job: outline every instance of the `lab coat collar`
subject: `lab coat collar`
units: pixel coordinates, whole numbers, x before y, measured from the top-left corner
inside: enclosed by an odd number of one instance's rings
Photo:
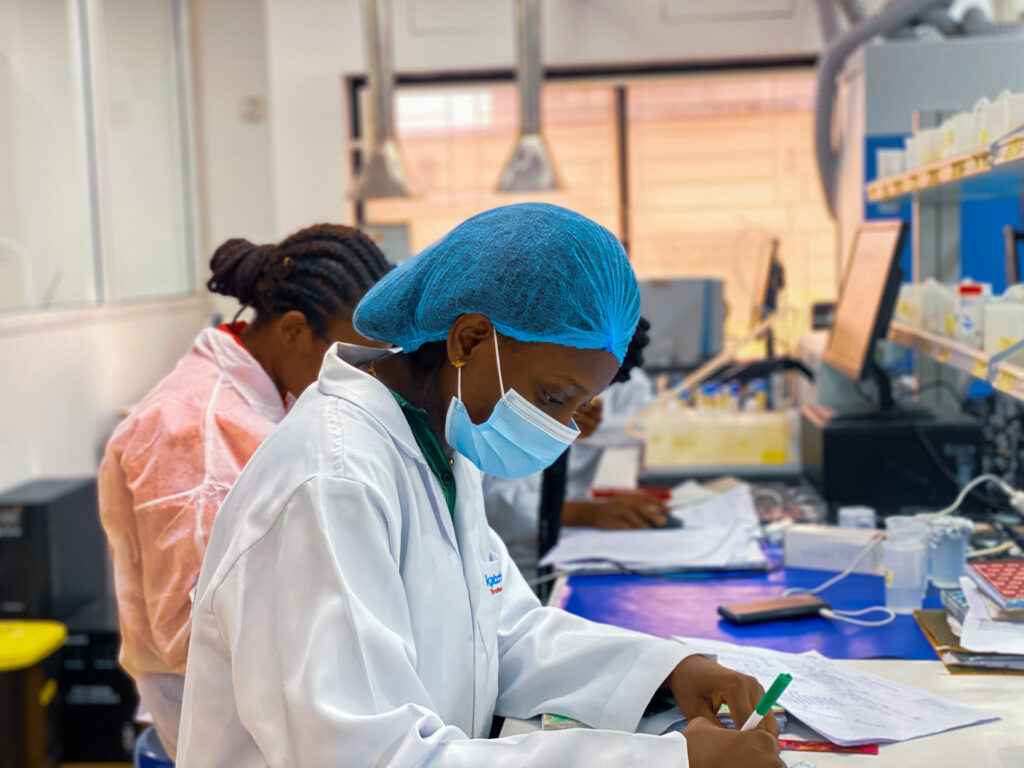
[[[371,348],[337,342],[326,354],[317,385],[320,392],[349,402],[368,413],[381,424],[384,431],[409,458],[421,465],[428,476],[430,470],[399,404],[389,389],[376,378],[356,367],[372,360],[377,360],[402,351],[398,348],[388,349]],[[438,523],[453,550],[460,552],[459,537],[440,488],[431,487],[429,492],[435,495],[435,515]],[[457,513],[466,494],[457,492],[456,509]],[[457,478],[464,467],[460,466],[461,456],[456,453]]]
[[[385,430],[403,449],[411,457],[426,466],[426,462],[417,444],[406,419],[390,390],[375,377],[361,370],[357,366],[401,352],[399,348],[383,349],[336,342],[325,356],[318,381],[318,388],[321,393],[348,401],[371,414],[380,422]]]
[[[195,353],[207,358],[222,371],[236,391],[256,413],[276,423],[282,420],[287,410],[274,382],[253,355],[230,334],[215,328],[206,328],[198,336],[193,346]]]

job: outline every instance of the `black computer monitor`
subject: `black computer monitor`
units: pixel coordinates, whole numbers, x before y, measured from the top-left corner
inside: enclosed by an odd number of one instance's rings
[[[755,270],[754,290],[752,298],[751,322],[753,326],[765,320],[777,311],[779,293],[785,286],[785,275],[783,266],[778,257],[779,240],[773,237],[769,251],[761,255]],[[774,358],[774,339],[773,332],[770,327],[764,334],[766,358]]]
[[[899,260],[906,236],[907,225],[901,220],[881,220],[863,223],[857,230],[841,288],[830,337],[823,358],[825,362],[856,382],[869,376],[878,382],[882,409],[892,408],[891,390],[888,379],[874,363],[875,342],[885,337],[894,311],[902,276]]]

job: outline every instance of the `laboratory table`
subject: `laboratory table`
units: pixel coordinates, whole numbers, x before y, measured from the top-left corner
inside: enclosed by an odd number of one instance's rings
[[[962,703],[983,708],[1000,716],[1001,720],[904,742],[881,745],[878,755],[863,755],[793,752],[783,752],[782,757],[789,766],[804,760],[820,768],[1021,768],[1024,764],[1024,677],[992,675],[950,675],[939,661],[849,660],[841,663],[938,694]],[[540,726],[537,721],[507,720],[501,733],[504,737],[535,730]],[[814,738],[814,733],[795,724],[782,736],[789,737]]]
[[[766,572],[740,572],[713,574],[679,574],[663,576],[620,574],[598,575],[575,575],[560,583],[552,601],[569,612],[592,620],[667,638],[683,636],[711,639],[796,653],[814,649],[832,659],[894,658],[936,661],[937,656],[911,615],[899,615],[891,625],[870,629],[817,617],[795,621],[777,622],[741,627],[728,624],[716,612],[719,604],[778,598],[787,587],[814,587],[836,574],[802,569],[779,568]],[[838,610],[853,610],[884,604],[884,589],[881,576],[853,574],[819,595]],[[930,590],[924,607],[941,608],[937,590]],[[871,614],[860,618],[882,618],[884,614]]]
[[[819,753],[783,752],[787,766],[804,760],[821,768],[870,768],[1024,768],[1024,676],[996,675],[951,675],[939,661],[912,616],[899,616],[893,624],[880,628],[855,627],[820,618],[737,627],[720,620],[715,609],[720,604],[778,597],[786,587],[813,587],[833,575],[818,571],[778,568],[765,573],[678,574],[671,578],[640,575],[576,575],[559,580],[549,602],[589,619],[669,638],[677,635],[713,639],[795,653],[813,649],[856,668],[932,692],[998,714],[1002,720],[909,741],[882,745],[878,756]],[[837,609],[851,610],[885,603],[882,577],[854,574],[821,595]],[[539,722],[507,720],[502,736],[537,729]],[[814,732],[795,722],[784,736],[815,738]],[[937,591],[930,591],[924,607],[939,607]]]

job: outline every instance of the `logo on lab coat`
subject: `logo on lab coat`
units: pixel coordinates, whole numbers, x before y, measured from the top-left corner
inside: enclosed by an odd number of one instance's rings
[[[498,573],[491,575],[485,575],[485,581],[492,595],[502,592],[502,573],[499,571]]]

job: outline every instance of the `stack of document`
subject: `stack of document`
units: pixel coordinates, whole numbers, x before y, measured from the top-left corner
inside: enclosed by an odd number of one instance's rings
[[[539,565],[575,572],[631,571],[660,572],[741,569],[765,569],[767,562],[759,543],[760,532],[753,500],[749,487],[741,486],[692,506],[671,511],[683,521],[683,528],[610,531],[585,528],[563,528],[558,544],[544,556]]]
[[[836,744],[847,745],[903,741],[958,728],[998,720],[998,716],[955,701],[832,661],[813,651],[801,654],[791,654],[702,639],[676,638],[698,653],[715,655],[720,664],[755,677],[766,690],[780,673],[792,673],[793,681],[778,700],[789,715]]]
[[[941,598],[946,611],[916,611],[916,618],[941,659],[953,673],[988,672],[1024,674],[1024,610],[1020,606],[1020,598],[1016,593],[1024,576],[1015,558],[970,564],[967,576],[961,577],[961,589],[943,590]]]
[[[960,650],[947,652],[956,657],[955,663],[1000,669],[1011,669],[1024,670],[1024,622],[1015,619],[1015,614],[1000,606],[981,590],[973,578],[961,577],[961,587],[968,609],[962,620],[962,627],[959,637]]]

